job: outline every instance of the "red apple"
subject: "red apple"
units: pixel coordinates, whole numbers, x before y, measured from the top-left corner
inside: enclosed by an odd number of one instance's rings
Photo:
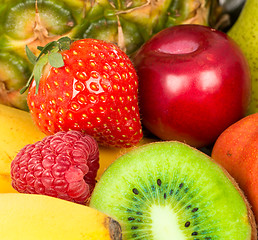
[[[139,77],[139,91],[140,109],[142,117],[142,123],[148,130],[158,137],[164,140],[177,140],[185,142],[195,147],[202,147],[213,144],[222,131],[245,115],[249,103],[250,95],[250,77],[248,64],[239,47],[226,34],[206,26],[194,25],[180,25],[165,29],[157,34],[145,44],[142,47],[135,56],[133,60]]]
[[[248,116],[238,121],[229,127],[220,135],[216,141],[212,150],[212,158],[224,167],[236,181],[244,192],[248,199],[251,205],[256,218],[256,222],[258,223],[258,113]]]

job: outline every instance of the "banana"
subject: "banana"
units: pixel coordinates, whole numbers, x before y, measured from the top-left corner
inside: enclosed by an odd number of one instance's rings
[[[23,147],[28,144],[30,144],[42,139],[45,135],[40,131],[37,128],[33,123],[30,115],[28,112],[11,107],[0,104],[0,192],[15,192],[11,185],[10,170],[10,166],[11,162],[19,151]]]
[[[37,126],[33,122],[30,113],[28,112],[11,107],[1,104],[0,105],[0,193],[5,193],[16,192],[11,185],[10,170],[10,166],[11,162],[17,154],[25,145],[35,143],[35,142],[43,139],[46,135],[39,130]],[[136,147],[128,148],[121,148],[107,147],[99,146],[99,152],[100,166],[97,175],[97,181],[99,179],[108,166],[120,156]],[[144,137],[139,144],[140,145],[155,141],[153,139]]]
[[[121,228],[118,222],[117,222],[106,215],[92,208],[64,200],[44,195],[14,193],[1,193],[0,196],[0,232],[1,240],[16,240],[20,239],[33,240],[37,239],[38,240],[84,240],[121,240]]]

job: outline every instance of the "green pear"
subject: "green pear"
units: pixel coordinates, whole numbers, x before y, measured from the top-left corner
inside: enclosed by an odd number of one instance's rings
[[[245,54],[249,64],[251,72],[252,84],[252,93],[251,102],[249,107],[248,114],[250,114],[258,112],[258,0],[247,0],[237,20],[230,30],[228,31],[228,35],[235,40],[235,42],[239,45],[243,52]]]

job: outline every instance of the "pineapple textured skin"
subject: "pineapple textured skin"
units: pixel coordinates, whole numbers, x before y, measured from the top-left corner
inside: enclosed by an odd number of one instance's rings
[[[19,91],[25,84],[32,71],[32,67],[26,56],[25,48],[26,44],[35,54],[38,54],[37,46],[42,46],[51,41],[56,40],[63,36],[68,36],[75,40],[85,38],[93,38],[105,40],[116,44],[130,56],[136,52],[141,46],[156,33],[165,28],[175,25],[192,23],[196,24],[209,25],[210,13],[211,7],[214,2],[213,0],[17,0],[0,0],[0,44],[1,48],[0,65],[0,103],[26,110],[28,109],[26,102],[27,93],[20,95]],[[9,55],[15,56],[10,60]]]

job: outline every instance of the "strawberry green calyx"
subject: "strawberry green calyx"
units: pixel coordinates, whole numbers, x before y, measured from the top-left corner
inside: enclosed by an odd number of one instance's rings
[[[106,146],[129,147],[138,144],[143,135],[141,126],[138,103],[138,78],[133,65],[129,57],[116,45],[100,40],[87,38],[73,41],[70,46],[67,38],[66,38],[50,44],[44,48],[40,48],[41,52],[38,58],[32,56],[32,60],[35,64],[33,72],[34,79],[32,84],[28,83],[29,88],[27,102],[33,119],[35,123],[45,134],[50,135],[60,131],[77,130],[94,137],[98,143]]]
[[[44,67],[48,62],[52,67],[59,68],[65,65],[61,54],[60,55],[60,51],[64,50],[68,50],[70,49],[71,39],[68,37],[63,37],[55,41],[50,42],[43,47],[38,45],[37,49],[41,51],[37,58],[34,53],[30,50],[28,46],[25,47],[26,54],[29,60],[34,66],[34,68],[30,77],[26,85],[22,88],[20,92],[21,94],[25,92],[29,87],[34,79],[36,84],[36,95],[38,92],[39,82]]]
[[[9,51],[13,52],[26,63],[25,67],[29,69],[28,76],[32,73],[33,66],[29,61],[26,55],[26,44],[32,53],[38,56],[40,52],[36,46],[44,46],[48,43],[59,39],[66,36],[75,40],[89,38],[103,40],[115,44],[129,56],[132,56],[148,39],[161,30],[167,27],[179,24],[190,23],[202,24],[206,25],[210,24],[212,19],[217,17],[217,4],[218,0],[125,0],[118,1],[114,0],[24,0],[0,0],[0,12],[1,16],[0,23],[0,39],[1,51]],[[20,97],[26,99],[26,92],[20,96],[20,87],[16,95],[12,97],[12,102],[16,102],[18,107],[24,109],[24,104],[20,104]],[[29,78],[27,75],[23,79],[21,74],[21,85],[24,86]],[[1,68],[2,76],[10,75],[10,73]],[[0,94],[0,97],[4,98],[4,102],[9,102],[10,97],[6,98]],[[37,63],[40,69],[44,63]],[[23,90],[27,89],[32,79]],[[36,69],[32,76],[36,75]]]

